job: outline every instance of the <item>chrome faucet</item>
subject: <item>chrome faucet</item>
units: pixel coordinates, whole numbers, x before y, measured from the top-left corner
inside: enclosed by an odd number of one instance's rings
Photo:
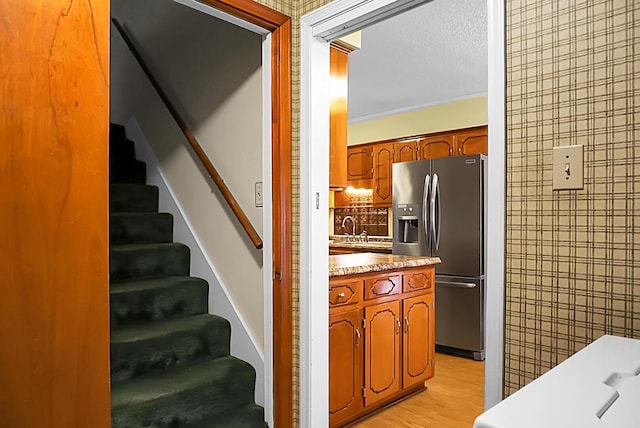
[[[355,219],[350,215],[346,215],[348,216],[345,216],[342,222],[342,227],[344,228],[347,220],[351,220],[352,224],[352,235],[351,235],[355,241],[355,234],[356,224]],[[349,235],[346,231],[345,233],[347,236],[348,237]]]

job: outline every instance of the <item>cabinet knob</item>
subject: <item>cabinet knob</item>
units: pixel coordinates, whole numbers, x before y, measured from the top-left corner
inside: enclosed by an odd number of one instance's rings
[[[339,294],[337,295],[339,299],[341,299],[345,297],[345,293],[343,292],[339,292],[341,293],[337,293]]]

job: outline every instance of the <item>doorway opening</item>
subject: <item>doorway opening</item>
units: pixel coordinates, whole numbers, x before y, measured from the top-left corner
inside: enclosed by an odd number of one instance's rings
[[[409,2],[397,1],[350,2],[336,1],[302,18],[301,29],[302,48],[301,57],[302,68],[301,152],[301,207],[301,392],[301,422],[310,426],[324,426],[328,423],[327,382],[328,375],[327,350],[328,301],[326,292],[328,285],[328,260],[327,237],[329,233],[327,218],[328,207],[322,201],[328,201],[329,103],[322,84],[328,78],[330,41],[424,3],[420,1]],[[485,329],[486,333],[485,407],[489,407],[502,399],[502,333],[504,274],[504,52],[504,6],[492,0],[487,2],[488,27],[488,60],[487,121],[489,129],[489,145],[487,222],[486,271],[487,284]]]
[[[261,69],[254,67],[241,76],[222,73],[220,78],[235,79],[235,87],[244,87],[245,83],[239,78],[250,76],[256,97],[251,103],[243,102],[260,111],[252,126],[262,130],[252,141],[252,151],[247,151],[246,156],[252,156],[259,175],[247,185],[241,185],[239,190],[249,202],[244,205],[253,209],[254,181],[262,183],[263,208],[256,210],[254,224],[262,227],[263,251],[249,248],[246,262],[251,264],[257,274],[256,279],[251,285],[258,302],[264,309],[264,316],[255,316],[251,326],[235,312],[240,305],[226,286],[211,287],[210,306],[215,300],[216,312],[230,320],[233,329],[242,333],[232,342],[232,353],[250,362],[257,369],[258,375],[256,398],[264,403],[266,421],[272,426],[291,426],[293,393],[290,380],[292,367],[291,338],[291,134],[290,43],[291,23],[289,17],[249,0],[234,1],[232,5],[224,0],[208,0],[201,2],[189,0],[177,0],[169,3],[179,3],[199,12],[201,17],[207,14],[252,33],[257,40],[251,47],[252,59]],[[149,109],[138,109],[139,117],[118,103],[123,95],[112,97],[112,110],[120,108],[117,120],[127,122],[132,116],[134,125],[149,119]],[[193,272],[208,280],[211,285],[222,282],[208,256],[202,254],[200,266],[193,265]],[[214,38],[196,41],[201,45],[222,40],[221,49],[239,61],[248,56],[247,51],[238,51],[230,41]],[[202,103],[197,106],[202,114],[196,117],[199,126],[205,129],[210,119],[208,107]],[[188,65],[199,76],[211,72],[215,62],[206,63]],[[192,217],[184,226],[185,235],[195,236],[196,246],[203,247],[203,238],[193,234],[192,224],[199,222]],[[180,157],[188,161],[188,157],[167,149],[160,153],[165,165]],[[153,25],[144,21],[143,15],[142,25],[151,25],[146,34],[150,37],[162,37],[162,21]],[[174,63],[164,58],[165,66],[184,77],[184,64]],[[153,2],[122,6],[166,10]],[[209,233],[220,225],[208,218],[203,229]],[[238,229],[238,241],[247,241],[231,218],[227,229]],[[203,101],[193,83],[190,88],[194,92],[187,101],[195,99]],[[188,28],[177,25],[175,32],[188,37]],[[120,55],[119,60],[129,61],[129,52]],[[147,133],[153,126],[153,119],[147,127],[141,126]],[[117,35],[112,34],[112,42],[118,43]],[[163,38],[166,43],[176,43],[170,38]],[[185,139],[180,135],[176,138],[177,144]],[[173,51],[180,53],[180,47],[173,46]],[[198,171],[197,163],[188,167]],[[261,310],[254,310],[253,314],[261,314]],[[162,57],[163,49],[157,54]],[[239,294],[246,293],[246,287]]]

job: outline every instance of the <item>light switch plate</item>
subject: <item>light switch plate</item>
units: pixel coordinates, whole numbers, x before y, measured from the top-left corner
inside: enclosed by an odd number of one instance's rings
[[[262,207],[263,205],[263,183],[261,182],[256,182],[255,185],[255,194],[254,192],[255,206],[258,207]]]
[[[583,145],[572,145],[572,146],[553,147],[553,190],[567,190],[584,189],[584,182],[583,184],[584,175]]]

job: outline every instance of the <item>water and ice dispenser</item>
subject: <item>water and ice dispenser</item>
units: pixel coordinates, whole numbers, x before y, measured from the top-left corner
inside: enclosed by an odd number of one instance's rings
[[[399,243],[417,243],[419,240],[419,223],[420,219],[419,204],[397,204],[395,208],[394,217],[397,223],[396,228],[397,231],[396,236]]]

